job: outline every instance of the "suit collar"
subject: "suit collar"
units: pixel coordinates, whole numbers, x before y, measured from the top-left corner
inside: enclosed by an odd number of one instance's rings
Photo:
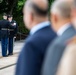
[[[64,25],[58,30],[57,35],[60,36],[72,25],[69,23],[68,23]]]
[[[41,29],[50,25],[50,22],[48,21],[44,22],[38,24],[31,29],[30,34],[30,35],[34,35],[33,34]]]
[[[70,27],[67,28],[67,30],[63,33],[63,35],[68,34],[67,37],[69,34],[74,33],[76,34],[76,31],[72,24],[70,24]],[[68,34],[68,33],[70,33]]]

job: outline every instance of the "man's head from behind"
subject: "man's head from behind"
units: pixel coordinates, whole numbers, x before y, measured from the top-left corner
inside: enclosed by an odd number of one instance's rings
[[[46,0],[29,0],[27,1],[26,2],[23,10],[24,18],[24,22],[27,28],[30,29],[37,24],[48,20],[48,1]]]
[[[7,20],[7,14],[5,12],[3,15],[3,19]]]
[[[57,32],[58,31],[61,26],[62,28],[62,24],[63,25],[70,22],[70,17],[71,7],[71,3],[70,3],[66,0],[58,0],[54,1],[54,3],[52,4],[51,11],[51,20],[53,29]]]

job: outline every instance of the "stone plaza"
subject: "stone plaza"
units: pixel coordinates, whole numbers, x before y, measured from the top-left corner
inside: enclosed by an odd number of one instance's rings
[[[1,52],[1,42],[0,45],[0,75],[14,75],[15,71],[16,64],[18,56],[23,46],[24,42],[24,40],[19,41],[15,42],[14,43],[14,55],[7,57],[2,57]]]

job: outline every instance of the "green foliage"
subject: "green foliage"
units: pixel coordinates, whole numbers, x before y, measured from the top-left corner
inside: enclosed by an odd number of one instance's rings
[[[18,16],[14,18],[18,23],[18,31],[24,34],[28,34],[28,30],[26,29],[23,21],[23,17],[20,17]]]
[[[28,30],[26,29],[24,24],[23,21],[23,6],[25,2],[25,0],[19,0],[18,3],[18,4],[15,10],[14,11],[13,15],[16,16],[14,18],[18,23],[18,28],[19,30],[18,31],[25,34],[28,34]]]
[[[51,5],[54,0],[49,0],[49,17],[50,15],[50,9]],[[50,16],[49,19],[50,21]]]
[[[51,5],[54,0],[50,0],[50,7]]]
[[[2,15],[0,13],[0,19],[2,19]]]
[[[25,2],[25,0],[19,0],[17,6],[17,10],[14,11],[21,12],[22,12],[23,6]]]
[[[1,13],[5,11],[6,12],[8,4],[7,5],[6,0],[0,0],[0,13]]]

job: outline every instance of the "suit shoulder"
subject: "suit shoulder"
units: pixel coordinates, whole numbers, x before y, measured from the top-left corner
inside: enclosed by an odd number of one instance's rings
[[[48,40],[47,41],[49,40],[49,42],[52,38],[52,40],[57,36],[56,33],[52,30],[53,29],[49,27],[51,26],[48,26],[36,32],[31,38],[34,42],[34,40],[37,41],[41,41],[39,40],[44,41]]]
[[[37,32],[37,35],[45,35],[47,38],[48,34],[49,36],[52,35],[50,36],[56,35],[56,34],[51,27],[52,26],[48,26],[43,28]]]
[[[34,47],[38,47],[39,44],[42,43],[42,38],[38,35],[32,35],[31,37],[27,38],[26,43],[26,44],[30,44],[36,46]]]

